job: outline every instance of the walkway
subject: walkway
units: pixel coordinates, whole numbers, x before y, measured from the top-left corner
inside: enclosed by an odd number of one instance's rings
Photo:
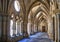
[[[19,42],[53,42],[50,38],[49,40],[48,34],[43,32],[38,32],[40,33],[37,33],[34,35],[29,36],[29,38],[26,38],[22,40],[18,41]]]

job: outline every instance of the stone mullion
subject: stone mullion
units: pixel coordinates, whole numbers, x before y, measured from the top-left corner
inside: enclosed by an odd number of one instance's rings
[[[36,22],[36,27],[38,33],[38,22]]]

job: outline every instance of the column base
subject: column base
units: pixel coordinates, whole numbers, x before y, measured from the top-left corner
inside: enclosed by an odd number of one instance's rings
[[[22,37],[27,38],[29,36],[28,33],[24,33],[24,36]]]
[[[53,34],[52,33],[48,33],[49,37],[49,39],[52,39],[53,41]]]

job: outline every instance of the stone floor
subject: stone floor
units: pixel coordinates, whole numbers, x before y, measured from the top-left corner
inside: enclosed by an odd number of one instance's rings
[[[53,40],[49,39],[49,37],[47,33],[43,32],[38,32],[40,33],[37,33],[33,35],[29,36],[29,38],[26,38],[19,41],[17,42],[53,42]]]

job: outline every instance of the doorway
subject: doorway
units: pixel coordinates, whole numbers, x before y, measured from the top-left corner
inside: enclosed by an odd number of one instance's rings
[[[46,27],[44,26],[42,26],[42,32],[46,32]]]

